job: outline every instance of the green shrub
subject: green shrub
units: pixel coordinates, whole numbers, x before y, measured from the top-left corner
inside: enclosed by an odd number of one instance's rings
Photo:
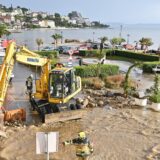
[[[75,70],[76,75],[80,76],[81,77],[87,78],[88,77],[95,77],[99,76],[101,77],[105,77],[109,75],[114,75],[119,73],[119,66],[115,65],[101,64],[92,64],[94,65],[83,66],[79,66],[75,67],[76,72]]]
[[[120,56],[124,57],[131,58],[142,61],[159,61],[159,56],[155,55],[151,55],[146,53],[147,54],[142,53],[138,53],[131,51],[118,50],[114,50],[112,53],[112,55]]]
[[[52,58],[56,58],[59,57],[59,52],[55,51],[38,51],[34,52],[42,56],[45,56],[52,59]]]
[[[150,100],[155,103],[160,103],[160,92],[157,94],[153,94],[155,95],[150,96]]]
[[[160,76],[159,75],[155,75],[154,81],[154,85],[151,87],[150,91],[151,93],[150,100],[155,103],[160,103]]]
[[[153,68],[154,68],[158,65],[160,65],[160,62],[148,62],[150,63],[145,62],[142,67],[143,71],[144,72],[148,73],[152,73],[153,72]]]

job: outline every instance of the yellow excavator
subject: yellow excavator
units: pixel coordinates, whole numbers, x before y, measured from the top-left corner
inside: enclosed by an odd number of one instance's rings
[[[74,68],[64,67],[63,64],[58,63],[52,70],[51,67],[51,63],[49,59],[42,57],[35,53],[30,51],[24,47],[19,47],[20,50],[18,52],[15,42],[11,42],[9,46],[6,51],[6,55],[3,62],[1,69],[0,76],[0,106],[2,106],[4,101],[7,89],[7,87],[9,83],[9,79],[11,75],[13,68],[15,59],[19,62],[25,64],[27,64],[35,66],[40,66],[41,68],[41,74],[40,79],[36,80],[36,83],[35,92],[30,94],[30,100],[32,108],[38,112],[42,120],[42,122],[45,122],[45,114],[55,113],[56,112],[60,112],[61,108],[65,108],[63,107],[66,106],[69,108],[69,106],[68,102],[78,94],[81,90],[81,78],[75,75]]]

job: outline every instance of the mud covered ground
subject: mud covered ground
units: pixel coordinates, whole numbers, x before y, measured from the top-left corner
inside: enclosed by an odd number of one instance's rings
[[[1,150],[0,153],[0,159],[9,160],[27,160],[32,159],[37,160],[41,160],[45,159],[44,155],[35,155],[35,136],[37,131],[58,131],[60,134],[59,152],[55,154],[51,154],[51,159],[58,160],[75,160],[75,150],[74,146],[68,146],[64,147],[62,144],[63,141],[71,138],[76,137],[78,132],[83,130],[87,132],[90,139],[94,145],[94,154],[90,158],[90,160],[135,160],[152,159],[157,160],[160,152],[160,147],[158,146],[160,141],[160,121],[159,114],[148,110],[128,109],[113,109],[109,110],[105,108],[96,108],[92,109],[88,109],[87,115],[83,119],[76,121],[72,121],[64,123],[58,123],[51,126],[44,125],[36,126],[32,125],[21,128],[6,128],[8,138],[0,141]]]
[[[28,76],[31,72],[33,74],[35,70],[33,69],[28,70],[24,65],[16,64],[14,69],[15,73],[15,77],[13,81],[13,86],[8,89],[8,92],[5,105],[8,110],[22,107],[26,109],[27,113],[27,126],[21,127],[6,127],[5,130],[8,138],[0,138],[0,160],[44,160],[46,156],[42,155],[36,155],[36,145],[36,132],[41,131],[58,131],[60,135],[59,152],[55,154],[51,154],[51,160],[76,160],[75,153],[75,146],[68,146],[64,147],[62,144],[63,141],[76,137],[78,132],[83,130],[87,132],[89,138],[94,145],[94,153],[88,160],[154,160],[160,159],[160,145],[159,147],[160,139],[160,113],[158,113],[142,108],[137,109],[127,104],[128,103],[124,98],[120,97],[113,98],[109,98],[105,96],[101,96],[102,94],[98,92],[88,91],[87,93],[90,97],[90,101],[94,103],[100,101],[100,104],[106,106],[99,108],[99,107],[87,109],[87,114],[83,119],[75,121],[71,121],[63,123],[57,123],[51,126],[37,124],[35,115],[33,119],[31,113],[28,101],[28,97],[25,93],[25,81]],[[146,83],[143,84],[147,87]]]

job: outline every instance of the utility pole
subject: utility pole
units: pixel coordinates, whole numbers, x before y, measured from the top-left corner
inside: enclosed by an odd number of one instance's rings
[[[127,34],[127,44],[129,44],[129,42],[130,34]]]
[[[94,38],[95,32],[93,32],[93,44],[94,42]]]
[[[61,45],[63,42],[63,31],[61,31]]]
[[[121,38],[122,37],[122,33],[123,25],[120,25],[120,30],[119,37]]]

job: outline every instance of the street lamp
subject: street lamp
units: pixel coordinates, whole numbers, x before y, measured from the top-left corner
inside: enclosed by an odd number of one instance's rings
[[[61,31],[61,45],[63,42],[63,31]]]
[[[129,42],[130,34],[127,34],[127,44],[129,44]]]
[[[94,43],[94,38],[95,32],[93,32],[93,41]]]
[[[123,25],[120,25],[120,30],[119,37],[121,38],[122,37],[122,33]]]

